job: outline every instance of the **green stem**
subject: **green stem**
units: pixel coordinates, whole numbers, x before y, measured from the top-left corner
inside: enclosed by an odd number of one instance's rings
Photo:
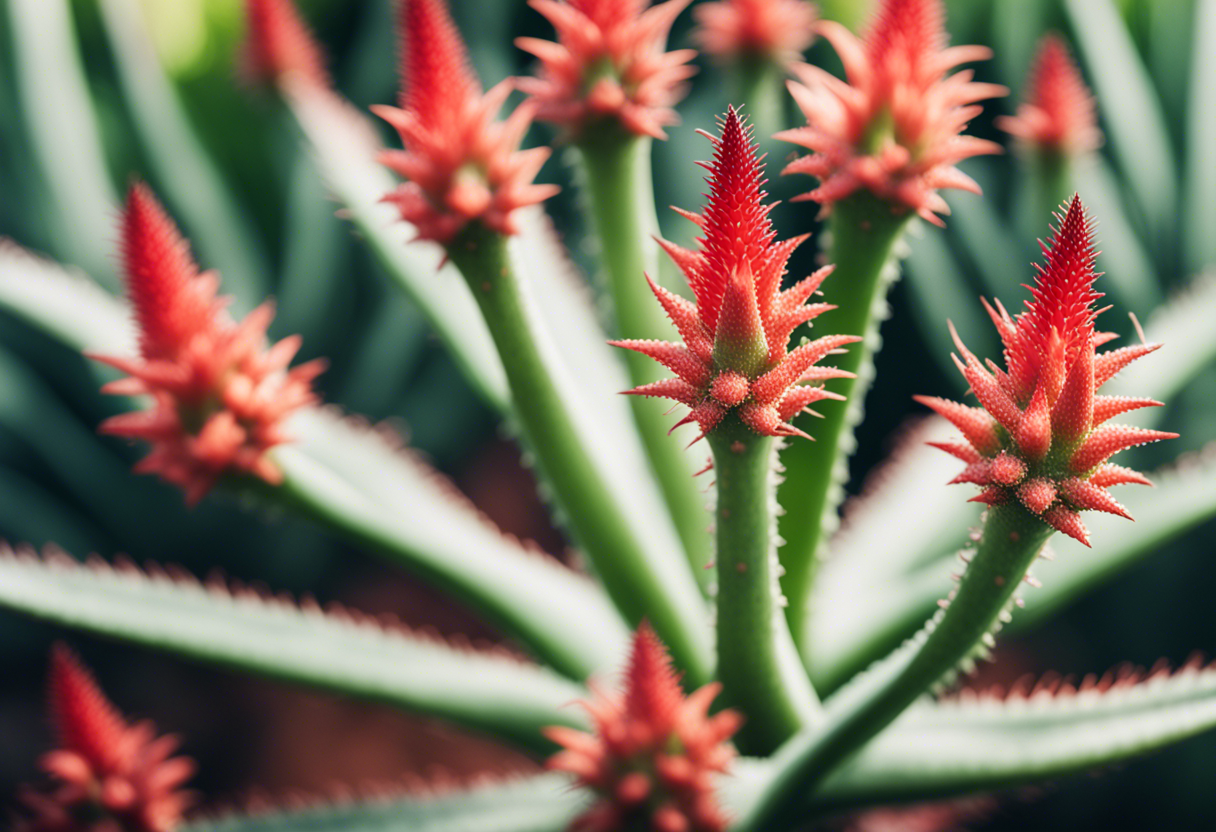
[[[806,731],[778,754],[779,772],[739,829],[760,831],[785,829],[795,819],[808,791],[814,789],[839,763],[883,730],[928,689],[946,679],[955,669],[982,651],[1012,602],[1016,591],[1053,530],[1018,504],[993,507],[989,510],[977,551],[947,607],[936,615],[915,638],[839,692],[826,703],[825,729]]]
[[[764,145],[769,144],[771,135],[787,126],[786,111],[785,71],[781,65],[767,56],[758,54],[741,57],[731,68],[738,103],[745,106],[745,113],[749,114],[760,143]]]
[[[658,281],[657,245],[651,239],[658,231],[649,161],[652,140],[609,129],[578,144],[585,172],[591,212],[600,242],[602,260],[610,282],[618,332],[621,338],[673,340],[676,332],[644,280],[646,273]],[[695,575],[703,588],[709,583],[708,567],[712,550],[704,497],[692,475],[695,469],[686,450],[667,434],[674,420],[668,415],[669,405],[658,399],[634,396],[629,401],[646,451]],[[633,385],[643,385],[666,376],[660,364],[632,350],[623,353]]]
[[[633,625],[647,618],[672,652],[675,662],[686,671],[690,684],[700,684],[710,676],[711,660],[704,602],[684,563],[669,553],[652,551],[637,537],[617,500],[628,497],[611,493],[583,444],[582,438],[555,385],[554,377],[558,372],[551,355],[547,360],[529,322],[529,314],[508,257],[505,237],[476,224],[471,226],[447,248],[450,258],[465,277],[482,312],[506,370],[514,411],[527,446],[535,455],[541,475],[549,483],[580,547],[587,553],[616,605]]]
[[[747,753],[766,756],[818,716],[818,700],[802,666],[778,601],[780,596],[775,573],[774,518],[773,438],[756,434],[731,415],[707,437],[714,456],[717,497],[716,511],[718,591],[717,595],[718,677],[723,685],[723,703],[739,708],[748,719],[736,740]]]
[[[815,442],[794,442],[781,457],[787,471],[786,480],[778,492],[778,501],[788,512],[780,519],[780,533],[787,543],[780,551],[785,574],[780,585],[789,602],[786,612],[794,638],[805,652],[805,631],[810,593],[822,545],[838,524],[836,513],[848,474],[848,458],[854,447],[853,429],[862,417],[864,399],[873,375],[872,356],[880,344],[877,325],[886,315],[886,290],[897,273],[891,261],[892,250],[910,216],[893,214],[889,205],[863,191],[835,205],[831,219],[831,243],[828,261],[837,267],[824,288],[825,299],[840,307],[816,320],[814,335],[853,334],[865,337],[837,359],[837,367],[858,374],[857,378],[828,381],[827,388],[847,397],[847,402],[824,400],[814,405],[822,420],[803,415],[796,424],[814,436]]]

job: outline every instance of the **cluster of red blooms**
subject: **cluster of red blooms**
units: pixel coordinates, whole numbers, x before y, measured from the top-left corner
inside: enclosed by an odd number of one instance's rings
[[[741,716],[728,709],[711,716],[707,713],[721,686],[712,682],[685,698],[664,647],[648,625],[642,624],[635,636],[626,673],[623,697],[599,692],[594,700],[584,703],[594,722],[594,735],[563,727],[550,727],[545,735],[565,748],[549,760],[549,768],[571,773],[585,786],[599,794],[601,799],[571,825],[572,832],[614,832],[642,827],[659,832],[722,832],[727,825],[715,797],[714,776],[725,772],[735,752],[727,742],[741,726]]]
[[[814,40],[817,11],[815,5],[807,0],[720,0],[697,5],[692,12],[700,25],[695,35],[704,52],[720,58],[734,60],[762,57],[783,66],[798,59]]]
[[[838,396],[820,387],[799,384],[851,375],[833,368],[815,366],[823,357],[860,338],[845,335],[827,336],[786,351],[794,329],[835,306],[806,303],[832,271],[826,267],[783,291],[781,285],[789,256],[807,236],[778,242],[769,215],[772,205],[764,205],[762,170],[750,132],[732,107],[721,124],[721,138],[706,135],[714,144],[714,160],[706,165],[711,194],[703,215],[680,212],[701,228],[698,252],[665,241],[661,244],[685,274],[696,299],[693,303],[651,282],[652,289],[682,336],[683,344],[646,340],[617,341],[613,344],[651,356],[677,376],[633,389],[632,394],[670,398],[692,408],[681,424],[696,421],[705,435],[732,410],[749,428],[763,435],[805,435],[789,421],[815,401]]]
[[[1095,301],[1103,296],[1092,289],[1096,278],[1092,228],[1079,197],[1074,197],[1050,244],[1043,246],[1047,266],[1039,267],[1025,311],[1013,318],[1000,303],[986,306],[1004,344],[1005,370],[988,361],[987,368],[954,336],[963,360],[955,360],[983,409],[927,396],[917,399],[947,418],[963,433],[967,444],[943,443],[936,445],[968,464],[955,482],[976,483],[985,489],[975,500],[993,505],[1019,503],[1054,528],[1088,545],[1088,534],[1077,512],[1088,509],[1129,516],[1105,488],[1117,484],[1149,482],[1141,474],[1107,462],[1115,453],[1134,446],[1178,436],[1172,433],[1105,423],[1123,412],[1162,404],[1153,399],[1096,395],[1096,391],[1130,362],[1156,350],[1160,344],[1140,344],[1096,355],[1096,348],[1117,336],[1094,331]]]
[[[544,146],[523,151],[517,150],[532,120],[535,105],[528,102],[515,109],[505,123],[494,120],[512,89],[512,80],[503,81],[485,93],[470,66],[466,48],[442,0],[403,0],[400,6],[401,72],[403,87],[399,108],[382,106],[372,109],[399,132],[405,150],[383,152],[381,162],[407,180],[385,199],[399,209],[404,220],[416,226],[418,238],[448,244],[474,219],[500,233],[513,235],[517,231],[513,210],[542,201],[557,192],[557,186],[533,184],[533,179],[551,152]]]
[[[146,440],[153,450],[135,466],[138,473],[155,473],[185,490],[187,503],[196,504],[224,474],[250,474],[277,485],[282,475],[266,452],[289,438],[283,424],[292,411],[316,401],[311,382],[325,367],[321,360],[286,369],[300,346],[300,337],[292,336],[267,349],[266,332],[275,312],[268,301],[237,323],[225,311],[228,299],[216,297],[220,278],[213,272],[200,273],[181,234],[147,187],[138,183],[131,187],[122,222],[122,255],[128,291],[141,334],[139,358],[93,356],[131,376],[106,385],[104,392],[120,395],[152,397],[152,409],[115,415],[100,426],[103,433]]]
[[[942,0],[882,0],[863,38],[859,38],[839,23],[821,20],[817,31],[833,45],[845,68],[847,84],[819,67],[802,64],[793,70],[802,83],[790,82],[789,89],[808,121],[807,126],[778,133],[776,137],[805,147],[813,152],[790,163],[783,173],[812,175],[820,180],[819,186],[801,198],[820,202],[825,213],[837,202],[863,189],[903,211],[911,210],[932,223],[943,224],[937,215],[950,213],[937,189],[956,188],[979,193],[978,185],[954,165],[971,156],[1001,152],[997,143],[959,134],[981,110],[976,101],[1006,94],[1004,86],[974,82],[970,69],[947,76],[947,72],[962,63],[990,58],[991,50],[982,46],[947,47]]]
[[[191,798],[180,786],[193,775],[194,765],[188,758],[171,756],[179,743],[171,736],[157,737],[151,722],[128,725],[103,694],[87,671],[67,647],[58,644],[52,654],[49,682],[50,707],[60,746],[42,757],[41,767],[55,782],[53,789],[46,793],[28,789],[21,795],[29,815],[18,822],[17,832],[170,832],[176,827]]]
[[[1098,148],[1104,139],[1097,125],[1096,104],[1063,40],[1058,35],[1050,34],[1043,38],[1028,76],[1026,100],[1020,105],[1016,117],[1000,117],[996,123],[998,127],[1039,150],[1062,155],[1078,154]]]
[[[647,9],[650,0],[529,0],[529,4],[548,19],[557,33],[558,43],[534,38],[518,38],[515,45],[542,60],[540,77],[519,79],[520,89],[530,94],[538,107],[538,117],[561,125],[576,138],[587,128],[610,119],[631,133],[666,139],[663,127],[679,122],[672,106],[684,95],[684,82],[697,71],[687,63],[697,54],[692,50],[662,51],[673,22],[692,0],[668,0]]]

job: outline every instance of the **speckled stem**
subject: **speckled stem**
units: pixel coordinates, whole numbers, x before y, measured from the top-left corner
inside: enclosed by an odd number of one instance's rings
[[[716,516],[718,591],[717,595],[718,676],[724,687],[722,702],[743,711],[747,720],[736,741],[747,754],[767,755],[818,717],[819,702],[802,666],[781,609],[774,541],[774,438],[755,434],[731,414],[707,436],[714,456],[717,497]]]
[[[985,650],[993,632],[1001,626],[1001,618],[1013,602],[1015,593],[1053,530],[1018,504],[992,507],[987,514],[977,551],[949,602],[914,638],[826,701],[824,729],[805,731],[777,753],[779,772],[739,828],[763,832],[788,829],[806,797],[835,767],[877,734],[931,687],[949,679],[952,673]]]
[[[848,475],[848,458],[854,447],[853,429],[861,420],[865,395],[873,376],[873,356],[881,344],[877,326],[887,315],[886,292],[898,273],[893,257],[894,247],[908,221],[910,214],[894,215],[889,205],[863,191],[833,206],[828,261],[837,267],[823,287],[824,300],[840,307],[815,320],[813,335],[851,334],[864,336],[864,342],[854,345],[835,362],[837,367],[858,374],[856,379],[829,380],[827,388],[848,398],[845,402],[825,400],[813,406],[824,418],[802,416],[795,424],[810,433],[816,442],[793,442],[782,456],[787,478],[778,491],[778,501],[787,510],[778,527],[786,543],[780,552],[785,574],[780,585],[789,602],[787,616],[793,636],[805,653],[805,632],[810,594],[822,545],[837,525],[837,511]]]
[[[595,135],[583,138],[577,145],[585,178],[589,207],[600,242],[600,256],[610,285],[618,335],[625,339],[674,340],[676,333],[645,280],[646,273],[658,281],[657,245],[652,238],[658,231],[649,161],[652,140],[608,128]],[[712,550],[704,499],[683,445],[667,435],[674,420],[669,414],[670,404],[654,398],[632,396],[630,403],[643,443],[697,581],[705,588],[709,581],[708,565]],[[649,357],[632,351],[623,353],[633,385],[646,384],[667,376],[662,367]]]
[[[614,602],[632,625],[648,619],[694,686],[710,676],[711,661],[705,607],[696,586],[680,558],[654,551],[637,537],[618,501],[630,497],[611,493],[586,448],[553,382],[554,372],[549,366],[535,333],[530,330],[527,311],[507,254],[506,238],[477,224],[471,226],[447,248],[450,258],[464,276],[482,312],[506,370],[512,403],[525,442],[535,455],[539,471],[553,489],[559,507],[565,512],[578,545],[587,553]]]

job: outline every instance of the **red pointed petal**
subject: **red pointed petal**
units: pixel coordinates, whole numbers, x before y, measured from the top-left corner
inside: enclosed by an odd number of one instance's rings
[[[1129,519],[1133,519],[1123,506],[1119,503],[1103,488],[1090,482],[1076,478],[1067,478],[1060,483],[1060,493],[1073,507],[1079,510],[1093,510],[1105,512]]]
[[[1104,462],[1116,453],[1131,447],[1167,439],[1177,438],[1179,434],[1123,425],[1104,425],[1094,430],[1072,457],[1068,465],[1072,471],[1079,474],[1084,473]]]
[[[1042,519],[1056,530],[1073,538],[1089,548],[1090,545],[1088,532],[1078,513],[1062,505],[1057,504],[1051,508],[1043,515]]]
[[[922,396],[913,396],[914,400],[936,412],[947,419],[962,432],[967,441],[982,455],[994,454],[999,450],[1000,444],[995,428],[996,423],[986,411],[936,397]]]

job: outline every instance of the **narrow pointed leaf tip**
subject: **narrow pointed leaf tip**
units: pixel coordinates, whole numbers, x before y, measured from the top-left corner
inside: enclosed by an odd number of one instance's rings
[[[243,51],[243,72],[250,80],[277,85],[292,79],[315,87],[331,88],[331,81],[325,66],[325,59],[323,51],[302,19],[292,0],[245,0],[245,12],[247,31]]]
[[[59,747],[41,757],[40,765],[54,783],[47,792],[26,788],[21,796],[26,812],[16,825],[17,832],[87,832],[91,830],[121,829],[125,832],[170,832],[178,826],[191,796],[180,787],[193,775],[194,765],[188,758],[171,756],[178,743],[172,736],[157,737],[152,723],[127,724],[69,648],[57,643],[52,653],[48,687],[51,718],[58,735]]]
[[[1057,34],[1047,34],[1040,42],[1037,54],[1028,74],[1026,99],[1019,105],[1016,116],[1002,116],[996,120],[996,126],[1033,148],[1054,154],[1075,155],[1096,149],[1103,143],[1103,135],[1097,124],[1096,102],[1085,82],[1065,42]]]
[[[529,4],[548,19],[556,31],[557,43],[534,38],[518,38],[515,45],[541,59],[539,76],[519,79],[519,88],[533,97],[538,118],[561,125],[576,139],[587,129],[614,121],[628,132],[661,139],[667,138],[663,128],[679,122],[673,106],[687,92],[686,82],[697,70],[687,64],[696,54],[693,49],[663,51],[673,22],[692,0],[668,0],[648,8],[650,0],[529,0]]]
[[[560,190],[556,186],[534,184],[534,179],[550,153],[549,148],[518,149],[533,117],[534,106],[528,102],[516,108],[504,122],[495,118],[511,91],[513,82],[505,80],[485,93],[471,68],[466,48],[443,0],[401,0],[399,16],[402,90],[399,107],[377,106],[371,109],[399,132],[404,149],[381,152],[380,162],[407,180],[383,199],[398,208],[403,219],[416,227],[417,238],[448,244],[471,222],[479,222],[499,233],[513,235],[519,231],[515,210],[545,200]]]
[[[990,50],[981,46],[948,47],[942,0],[881,0],[864,36],[860,39],[838,22],[821,21],[817,31],[833,45],[845,68],[847,83],[819,68],[801,63],[793,69],[800,82],[790,82],[789,89],[807,120],[807,126],[777,133],[776,138],[806,147],[813,152],[788,164],[783,174],[812,174],[821,184],[800,198],[818,202],[827,214],[835,202],[866,189],[900,213],[911,209],[931,223],[943,224],[938,215],[950,212],[937,190],[950,187],[980,193],[978,185],[955,166],[968,157],[1001,152],[999,144],[960,134],[983,108],[975,102],[1008,94],[1003,86],[974,82],[971,69],[947,75],[957,65],[990,57]]]
[[[714,793],[714,776],[726,772],[735,752],[728,742],[741,725],[741,716],[729,709],[709,717],[709,709],[721,685],[712,682],[685,698],[664,645],[645,622],[636,633],[625,674],[623,694],[614,695],[596,689],[594,700],[583,703],[591,716],[595,733],[589,734],[563,727],[547,728],[546,735],[564,748],[549,760],[548,768],[573,774],[579,783],[595,792],[599,799],[569,827],[580,832],[615,832],[622,829],[643,828],[664,832],[724,832],[727,823]]]
[[[717,2],[702,3],[694,7],[693,14],[699,24],[694,36],[705,53],[730,61],[749,58],[763,58],[785,66],[797,61],[814,40],[818,11],[816,5],[806,0],[721,0]]]
[[[1047,265],[1039,267],[1024,311],[1012,317],[1000,303],[985,305],[1004,343],[1005,368],[982,364],[953,333],[961,357],[954,358],[982,407],[978,408],[923,395],[916,399],[948,419],[965,435],[968,445],[937,445],[968,464],[954,482],[974,483],[984,489],[974,500],[990,504],[1019,503],[1057,530],[1088,545],[1088,534],[1078,512],[1096,510],[1131,518],[1106,488],[1113,485],[1148,482],[1141,474],[1107,462],[1117,452],[1141,444],[1172,438],[1178,434],[1107,423],[1111,418],[1127,411],[1161,404],[1153,399],[1096,395],[1096,391],[1128,363],[1159,348],[1159,344],[1142,344],[1097,354],[1096,347],[1114,336],[1095,331],[1096,301],[1103,296],[1092,288],[1096,278],[1093,230],[1079,197],[1073,196],[1050,243],[1043,247]]]
[[[140,357],[134,358],[93,356],[131,376],[105,386],[104,393],[151,396],[152,408],[111,417],[99,427],[102,433],[146,440],[153,449],[134,469],[139,473],[154,473],[184,489],[188,503],[196,504],[224,474],[249,474],[276,485],[282,475],[266,452],[289,439],[283,426],[290,413],[317,400],[311,384],[325,364],[315,360],[287,370],[301,343],[297,335],[268,347],[265,333],[275,313],[268,301],[237,323],[225,311],[228,299],[216,297],[220,278],[213,272],[199,273],[185,240],[146,185],[132,185],[122,220],[122,258],[127,287],[140,331]]]
[[[782,292],[781,285],[789,256],[806,237],[777,242],[764,198],[761,160],[757,156],[751,130],[732,107],[722,121],[720,137],[712,137],[715,159],[707,164],[710,197],[703,215],[686,214],[702,229],[698,250],[688,250],[663,240],[661,244],[685,274],[695,297],[695,304],[651,282],[651,287],[679,332],[684,344],[651,341],[618,341],[613,344],[651,356],[677,375],[673,378],[629,390],[630,394],[669,398],[688,406],[692,410],[677,426],[696,421],[703,435],[714,429],[730,411],[757,433],[767,435],[804,435],[789,422],[815,401],[836,396],[822,387],[800,384],[850,375],[818,364],[821,359],[860,338],[846,335],[827,336],[787,350],[794,329],[834,307],[823,303],[807,304],[832,270],[825,267]]]

